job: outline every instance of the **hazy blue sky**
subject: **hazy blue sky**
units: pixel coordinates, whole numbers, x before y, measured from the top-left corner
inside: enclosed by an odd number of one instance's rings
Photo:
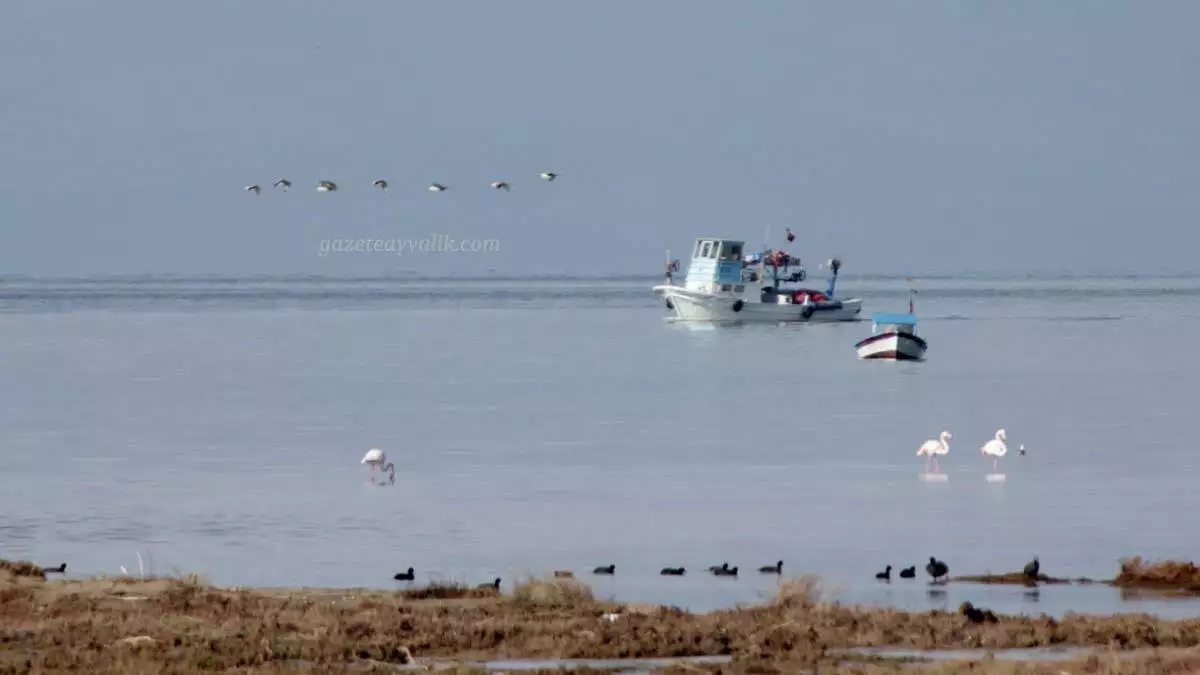
[[[849,272],[936,273],[983,271],[1196,270],[1200,205],[1200,2],[916,2],[684,1],[587,3],[563,1],[464,2],[212,0],[194,2],[9,0],[0,29],[0,274],[374,274],[464,266],[501,272],[657,273],[665,247],[682,256],[696,235],[740,237],[757,244],[768,224],[797,231],[796,253],[814,262],[837,252]],[[422,237],[434,234],[500,239],[500,253],[455,256],[366,254],[316,255],[322,237]],[[312,186],[325,177],[339,182],[338,193],[318,195]],[[279,175],[295,181],[286,196],[269,187]],[[487,189],[495,178],[512,181],[511,194]],[[393,184],[387,195],[369,187],[377,176]],[[536,179],[547,168],[562,174],[553,185]],[[444,194],[425,191],[432,179],[451,186]],[[241,190],[252,181],[265,186],[259,198]]]

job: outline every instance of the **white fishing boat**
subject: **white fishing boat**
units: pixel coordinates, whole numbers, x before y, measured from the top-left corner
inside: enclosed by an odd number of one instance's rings
[[[835,300],[834,291],[841,262],[835,258],[826,263],[832,274],[825,292],[803,287],[788,287],[783,284],[803,282],[808,274],[800,260],[781,250],[766,250],[761,253],[745,255],[743,241],[701,237],[696,240],[683,285],[674,285],[668,273],[668,282],[654,287],[653,291],[663,296],[667,307],[678,320],[723,323],[771,323],[857,321],[862,308],[862,299]]]
[[[860,359],[918,361],[923,360],[927,347],[927,342],[916,334],[917,319],[913,311],[913,304],[910,294],[909,313],[879,313],[873,316],[873,324],[872,335],[857,342],[855,346]]]

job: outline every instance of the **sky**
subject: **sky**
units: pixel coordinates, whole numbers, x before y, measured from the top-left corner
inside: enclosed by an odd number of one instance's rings
[[[789,250],[811,264],[837,254],[850,274],[1194,272],[1200,243],[1200,40],[1200,3],[1186,1],[1055,3],[1033,1],[920,3],[674,0],[596,3],[526,0],[505,3],[281,0],[127,1],[10,0],[0,37],[0,275],[63,276],[159,274],[374,276],[396,274],[659,274],[666,251],[685,259],[698,236],[724,237],[779,246],[786,226],[798,235]],[[408,240],[408,252],[319,252],[323,238]],[[417,239],[497,241],[476,253],[421,252]],[[270,187],[279,176],[294,181],[288,194]],[[336,180],[337,193],[316,193],[315,183]],[[488,189],[492,180],[510,181],[511,193]],[[433,180],[450,186],[443,194],[425,190]],[[391,183],[386,194],[370,186],[377,177]],[[551,184],[537,177],[547,169],[561,175]]]

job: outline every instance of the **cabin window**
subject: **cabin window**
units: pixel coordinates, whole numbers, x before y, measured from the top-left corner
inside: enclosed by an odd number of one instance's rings
[[[722,291],[730,291],[731,289],[731,285],[729,284],[724,284],[720,287]]]
[[[704,241],[702,247],[701,252],[699,257],[707,258],[712,257],[711,254],[712,253],[711,248],[712,242]]]
[[[694,250],[692,255],[694,259],[695,258],[701,257],[701,251],[702,241],[698,240],[695,244]]]
[[[733,289],[735,293],[743,293],[745,288],[744,285],[734,285]]]
[[[741,260],[743,255],[743,249],[742,244],[732,243],[730,246],[729,260]]]

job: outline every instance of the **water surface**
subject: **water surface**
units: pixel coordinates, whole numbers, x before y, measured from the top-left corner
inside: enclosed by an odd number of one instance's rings
[[[1050,576],[1112,577],[1121,556],[1193,557],[1192,515],[1199,504],[1191,428],[1200,366],[1187,341],[1200,320],[1200,278],[917,279],[919,330],[930,344],[927,363],[859,363],[852,347],[871,324],[697,328],[665,322],[662,303],[647,291],[657,279],[131,279],[0,279],[0,427],[0,557],[69,563],[72,576],[136,568],[140,550],[159,572],[196,571],[223,585],[392,586],[391,574],[413,565],[421,581],[437,577],[473,583],[572,568],[604,596],[705,609],[756,600],[773,592],[775,579],[747,572],[782,558],[786,576],[818,573],[842,600],[924,609],[971,601],[999,612],[1148,611],[1177,616],[1200,612],[1196,601],[1128,600],[1106,587],[1047,587],[1032,597],[1021,588],[954,584],[932,596],[924,578],[880,584],[872,576],[885,565],[921,567],[931,554],[948,561],[953,575],[1017,570],[1036,553]],[[864,298],[867,313],[905,308],[904,279],[847,277],[839,292]],[[947,428],[954,433],[943,482],[920,481],[916,446]],[[1000,426],[1030,454],[1003,460],[1006,482],[990,482],[979,448]],[[373,487],[358,459],[376,445],[399,465],[395,486]],[[701,569],[724,560],[745,570],[740,579],[660,578],[663,565]],[[618,569],[612,578],[590,578],[591,567],[612,562]]]

